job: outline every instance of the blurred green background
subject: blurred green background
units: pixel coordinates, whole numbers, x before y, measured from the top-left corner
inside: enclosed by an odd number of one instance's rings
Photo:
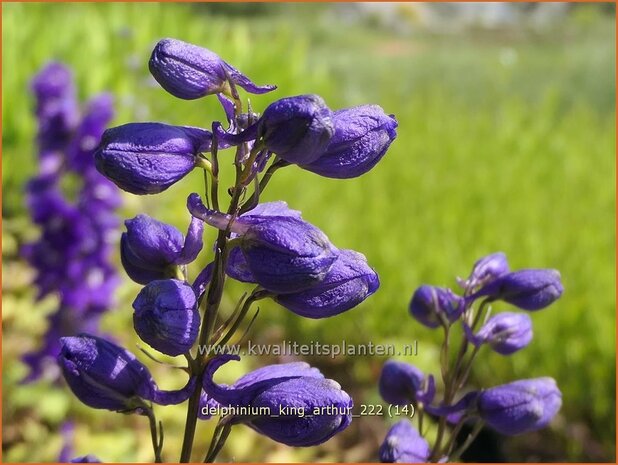
[[[26,386],[16,384],[26,372],[18,357],[38,344],[45,329],[44,315],[54,308],[53,298],[36,305],[29,282],[33,274],[18,256],[18,245],[36,236],[24,205],[23,184],[36,170],[35,123],[28,81],[49,59],[61,60],[73,68],[82,99],[104,90],[113,91],[117,104],[116,123],[150,120],[206,127],[223,116],[214,98],[189,102],[174,99],[151,80],[146,64],[153,44],[162,37],[175,37],[210,48],[259,83],[278,84],[276,93],[250,97],[254,108],[260,112],[272,99],[303,93],[319,93],[333,109],[375,102],[399,120],[399,135],[384,160],[371,172],[353,181],[328,180],[292,167],[279,171],[264,194],[264,200],[283,199],[326,232],[337,246],[362,251],[379,273],[382,285],[378,293],[353,311],[320,322],[303,319],[269,302],[260,305],[262,311],[250,335],[253,342],[293,341],[407,343],[418,340],[419,354],[406,359],[429,372],[437,372],[438,336],[409,319],[406,306],[413,291],[422,282],[455,287],[455,276],[466,276],[476,258],[501,249],[508,255],[512,268],[549,267],[561,270],[566,292],[557,304],[533,315],[535,338],[526,350],[507,358],[486,351],[473,371],[471,387],[491,386],[519,378],[555,376],[563,393],[563,408],[549,429],[501,442],[507,461],[615,461],[615,31],[612,5],[574,5],[555,22],[442,29],[440,17],[429,25],[419,5],[393,5],[393,19],[345,5],[288,4],[3,4],[2,98],[3,184],[3,457],[5,461],[55,461],[62,442],[57,430],[66,417],[77,421],[75,447],[78,454],[95,453],[105,461],[149,461],[153,458],[145,419],[84,408],[68,391],[45,382]],[[221,458],[239,461],[373,461],[388,424],[383,418],[360,418],[331,442],[312,449],[292,449],[274,443],[241,426],[234,430]],[[358,404],[380,402],[376,384],[383,357],[306,359],[340,382]],[[143,211],[185,230],[189,217],[183,205],[188,193],[201,190],[201,174],[197,173],[157,197],[125,196],[124,219]],[[123,276],[116,309],[104,318],[104,327],[133,350],[137,338],[132,330],[130,305],[139,287]],[[184,406],[159,408],[156,412],[165,423],[167,460],[177,460],[184,420]],[[183,378],[175,370],[147,362],[162,388],[179,386]],[[247,359],[226,371],[230,379],[268,361]],[[195,459],[201,458],[213,425],[199,425]],[[232,284],[223,301],[227,312],[245,288]],[[194,276],[209,258],[204,253],[191,270]]]

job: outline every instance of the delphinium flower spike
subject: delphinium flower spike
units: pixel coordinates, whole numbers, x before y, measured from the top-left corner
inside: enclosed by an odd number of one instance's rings
[[[525,310],[539,310],[548,306],[564,293],[560,275],[556,270],[534,269],[511,271],[504,253],[498,252],[479,259],[474,265],[469,277],[459,281],[465,295],[459,296],[449,289],[423,285],[414,292],[409,309],[413,318],[424,326],[431,328],[442,327],[444,334],[440,361],[443,386],[441,398],[435,396],[433,381],[421,390],[425,376],[421,371],[406,363],[390,360],[384,365],[379,383],[380,392],[385,401],[395,405],[414,403],[419,411],[419,429],[414,428],[407,420],[395,424],[389,432],[380,450],[380,458],[384,462],[457,460],[484,426],[506,435],[526,433],[547,426],[560,409],[562,396],[554,380],[548,377],[522,380],[461,395],[460,391],[465,387],[472,366],[481,348],[486,345],[499,354],[510,355],[526,347],[532,340],[532,321],[527,313],[502,312],[490,317],[489,303],[499,300]],[[424,411],[438,420],[436,439],[431,447],[423,437],[422,419]],[[461,326],[462,342],[453,360],[449,350],[450,334]],[[457,437],[464,423],[474,421],[473,430],[466,441],[456,447]],[[467,350],[470,344],[474,347],[471,352]]]
[[[290,407],[307,415],[256,416],[239,414],[220,419],[205,459],[212,462],[221,450],[233,424],[242,423],[279,442],[297,447],[320,444],[346,428],[351,420],[352,399],[335,381],[326,379],[318,370],[299,363],[272,365],[253,371],[229,387],[212,382],[212,373],[230,357],[207,358],[208,349],[221,348],[235,335],[253,302],[268,296],[299,316],[323,319],[352,309],[373,294],[379,288],[379,278],[362,253],[335,247],[320,229],[304,220],[299,212],[288,208],[284,202],[259,203],[260,196],[276,170],[292,164],[327,177],[348,178],[366,173],[381,159],[396,136],[397,121],[376,105],[365,105],[333,112],[321,97],[311,94],[281,98],[268,105],[260,116],[249,104],[245,110],[238,89],[258,94],[276,89],[272,85],[258,85],[210,50],[175,39],[163,39],[156,44],[149,62],[150,73],[165,90],[178,98],[190,100],[216,94],[224,110],[227,126],[217,121],[203,126],[213,130],[159,123],[129,123],[106,131],[94,157],[99,171],[125,191],[136,195],[159,194],[185,178],[196,167],[204,169],[205,190],[204,201],[197,193],[189,196],[187,206],[193,218],[185,239],[177,229],[143,214],[125,222],[127,230],[121,237],[121,261],[130,279],[145,286],[134,301],[134,328],[148,345],[170,356],[184,355],[189,365],[184,370],[204,383],[182,389],[190,392],[180,461],[191,461],[197,418],[207,419],[213,416],[209,409],[229,404],[267,408]],[[160,401],[148,391],[152,386],[149,380],[127,387],[103,378],[97,382],[116,392],[114,408],[135,408],[135,399]],[[255,285],[253,291],[244,293],[231,316],[221,321],[218,314],[227,277]],[[195,261],[202,248],[203,223],[218,228],[213,260],[192,280],[185,265]],[[231,198],[226,209],[221,207],[220,172],[226,165],[223,151],[231,147],[237,152],[227,159],[235,168],[235,180],[227,191]],[[433,378],[429,378],[419,397],[433,393]],[[161,459],[161,441],[153,434],[155,458]],[[134,361],[126,364],[139,371]]]
[[[39,171],[26,185],[27,204],[33,221],[42,232],[36,241],[23,245],[21,254],[36,271],[34,282],[39,300],[55,293],[59,299],[57,310],[48,316],[49,325],[40,349],[28,353],[22,358],[31,370],[24,381],[33,381],[44,375],[56,380],[58,371],[53,362],[60,349],[59,338],[85,331],[97,334],[99,317],[112,306],[114,290],[118,284],[117,273],[111,261],[114,234],[120,222],[115,213],[121,202],[117,188],[97,172],[92,159],[93,152],[105,128],[113,116],[113,101],[109,94],[97,95],[81,109],[78,101],[71,71],[64,64],[53,62],[44,67],[32,80],[32,90],[36,98],[36,111],[38,126]],[[66,177],[71,177],[75,187],[72,193],[63,188]]]

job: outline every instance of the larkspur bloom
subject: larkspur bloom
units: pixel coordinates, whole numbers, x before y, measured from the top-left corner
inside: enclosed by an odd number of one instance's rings
[[[379,286],[379,279],[376,273],[368,264],[364,255],[351,250],[339,250],[335,261],[332,267],[322,280],[306,290],[293,293],[275,294],[274,298],[278,303],[296,314],[310,318],[324,318],[336,315],[355,307],[376,291]],[[260,205],[241,216],[240,220],[244,223],[255,223],[267,221],[271,218],[280,216],[301,219],[300,212],[288,208],[286,202],[269,202]],[[257,283],[256,278],[252,274],[241,248],[237,247],[230,252],[227,271],[230,276],[243,282]]]
[[[308,164],[318,159],[324,152],[335,133],[335,127],[331,117],[332,112],[326,105],[323,99],[316,95],[303,95],[280,99],[266,108],[258,123],[257,135],[263,142],[266,148],[287,162],[298,164]]]
[[[524,310],[535,311],[547,307],[561,296],[564,290],[559,271],[551,269],[525,269],[506,274],[484,286],[469,298],[474,299],[481,297],[487,297],[493,300],[502,300]]]
[[[332,114],[331,118],[334,124],[335,131],[324,152],[315,160],[309,163],[300,163],[300,167],[326,177],[343,179],[357,177],[369,171],[380,161],[396,137],[397,122],[393,115],[387,115],[382,108],[377,105],[364,105],[336,111]]]
[[[21,254],[36,271],[34,283],[38,291],[38,300],[55,293],[59,298],[58,310],[48,316],[49,326],[40,349],[26,354],[23,359],[31,370],[24,381],[34,381],[45,373],[57,378],[57,369],[50,363],[57,355],[60,349],[59,338],[85,331],[97,333],[100,315],[112,306],[114,292],[119,280],[110,259],[115,234],[119,221],[115,212],[121,202],[117,188],[97,172],[92,161],[93,151],[113,113],[113,101],[107,93],[93,98],[80,110],[70,69],[59,63],[50,63],[34,77],[32,87],[36,100],[36,110],[38,125],[39,172],[26,186],[27,202],[33,221],[42,231],[39,239],[22,247]],[[66,176],[73,176],[74,192],[67,192],[62,183]]]
[[[468,341],[477,346],[487,343],[492,350],[503,355],[509,355],[527,346],[531,341],[533,336],[532,327],[532,322],[528,314],[521,313],[504,312],[491,317],[481,328],[476,334],[473,334],[468,325],[464,325]]]
[[[199,161],[198,154],[211,150],[212,133],[200,128],[180,126],[173,126],[161,123],[130,123],[106,130],[95,153],[95,163],[98,170],[123,190],[137,195],[154,194],[164,191],[183,178],[196,167]]]
[[[506,274],[510,271],[506,256],[503,252],[496,252],[479,259],[474,265],[469,277],[462,283],[466,289],[475,289],[488,283]]]
[[[124,268],[130,278],[139,284],[147,284],[154,280],[163,279],[177,276],[177,267],[188,264],[195,260],[202,248],[203,222],[192,217],[186,237],[174,227],[158,221],[144,214],[139,214],[135,218],[125,221],[127,231],[122,234],[120,244],[121,260]]]
[[[394,424],[388,432],[379,450],[380,460],[383,463],[424,463],[428,461],[431,451],[429,444],[420,434],[408,419],[403,419]]]
[[[230,216],[207,209],[203,204],[198,194],[191,194],[188,199],[188,208],[192,215],[215,227],[224,230],[229,227],[232,232],[238,235],[239,245],[248,269],[257,283],[267,290],[276,293],[289,293],[298,292],[311,288],[314,284],[323,280],[332,267],[337,257],[337,250],[330,242],[323,232],[294,214],[271,215],[266,218],[248,216],[237,218],[234,222]]]
[[[379,380],[379,391],[382,398],[387,402],[394,405],[404,405],[419,402],[431,403],[434,393],[434,381],[431,375],[426,378],[423,372],[414,366],[410,364],[393,360],[389,360],[383,365]]]
[[[426,285],[421,285],[414,293],[409,305],[409,311],[412,317],[425,326],[431,328],[437,328],[444,322],[454,322],[460,317],[464,307],[464,299],[456,295],[449,289]]]
[[[307,290],[295,293],[280,294],[274,295],[274,300],[287,309],[301,316],[311,318],[326,318],[342,313],[355,307],[375,292],[379,286],[379,279],[377,274],[368,264],[364,255],[352,250],[340,250],[332,267],[323,280]]]
[[[91,335],[83,334],[75,337],[65,337],[61,339],[62,348],[58,358],[64,377],[74,394],[85,404],[93,408],[124,412],[134,411],[142,413],[144,399],[162,405],[177,404],[186,401],[194,387],[194,378],[182,389],[175,391],[163,391],[158,388],[146,367],[129,351],[101,338]]]
[[[133,303],[134,312],[133,319],[136,332],[142,340],[157,350],[171,356],[177,356],[188,352],[196,341],[199,329],[200,317],[197,307],[196,296],[191,286],[185,282],[175,279],[153,281],[146,285],[140,292]]]
[[[476,403],[476,409],[481,418],[492,428],[505,435],[514,435],[537,430],[547,426],[560,409],[562,402],[562,396],[554,379],[547,377],[521,380],[484,390],[479,394]]]
[[[205,392],[222,405],[237,407],[249,407],[254,411],[270,412],[270,414],[237,416],[229,420],[233,423],[244,423],[256,431],[276,441],[290,446],[303,447],[312,446],[323,443],[346,428],[351,423],[353,402],[349,395],[342,390],[340,385],[333,380],[327,379],[316,369],[305,363],[294,363],[265,366],[244,376],[231,386],[217,385],[212,379],[214,372],[223,364],[231,360],[239,360],[239,356],[225,355],[213,359],[207,367],[203,383]]]
[[[270,85],[258,86],[239,71],[224,61],[215,53],[207,49],[172,38],[167,38],[159,41],[154,48],[149,63],[150,72],[160,85],[168,92],[176,97],[188,100],[197,99],[208,95],[222,93],[230,93],[230,83],[242,87],[245,91],[255,94],[260,94],[272,91],[277,87]]]

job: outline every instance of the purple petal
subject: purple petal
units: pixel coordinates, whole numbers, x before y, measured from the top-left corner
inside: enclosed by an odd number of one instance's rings
[[[196,259],[203,247],[203,231],[204,223],[200,220],[194,217],[192,217],[184,243],[184,245],[180,254],[175,261],[176,265],[192,263]]]

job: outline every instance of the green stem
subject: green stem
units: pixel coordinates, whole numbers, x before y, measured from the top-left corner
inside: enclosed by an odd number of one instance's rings
[[[260,181],[259,186],[253,193],[251,198],[244,204],[242,206],[240,210],[240,215],[254,208],[258,203],[260,194],[264,191],[270,180],[275,172],[279,169],[289,165],[289,163],[282,160],[276,160],[271,165],[266,171]]]
[[[151,436],[153,448],[155,459],[155,463],[162,463],[161,453],[162,451],[162,439],[160,442],[159,436],[157,432],[157,424],[155,416],[152,408],[148,407],[146,410],[150,425]]]
[[[471,444],[478,435],[483,427],[483,421],[478,421],[475,426],[472,432],[468,436],[465,442],[454,452],[452,456],[449,457],[449,461],[453,461],[454,462],[458,461],[459,457]]]
[[[256,301],[264,298],[268,296],[268,292],[261,289],[262,288],[257,287],[250,296],[246,299],[240,312],[233,324],[225,335],[217,345],[220,347],[224,346],[233,336],[237,330],[241,323],[244,318],[248,312],[252,304]]]
[[[229,422],[223,426],[221,433],[215,446],[209,454],[204,458],[204,463],[212,463],[216,458],[219,453],[223,447],[231,431],[232,426]]]
[[[203,318],[198,341],[198,348],[209,344],[216,320],[219,307],[222,298],[225,280],[225,271],[227,259],[226,247],[230,233],[229,228],[225,231],[219,231],[216,243],[214,263],[213,276],[205,298],[199,305],[204,308]],[[197,382],[194,391],[189,399],[180,461],[185,463],[190,461],[197,421],[200,397],[202,388],[201,382]],[[232,199],[228,209],[228,214],[236,216],[242,190],[240,186],[240,177],[237,169],[236,183]],[[201,356],[199,349],[192,367],[192,376],[196,376],[198,381],[202,379],[207,360]],[[216,142],[213,143],[213,161],[216,160]],[[212,195],[213,205],[217,208],[218,201],[217,197]],[[213,187],[217,178],[213,176]],[[213,163],[213,173],[217,164]]]

